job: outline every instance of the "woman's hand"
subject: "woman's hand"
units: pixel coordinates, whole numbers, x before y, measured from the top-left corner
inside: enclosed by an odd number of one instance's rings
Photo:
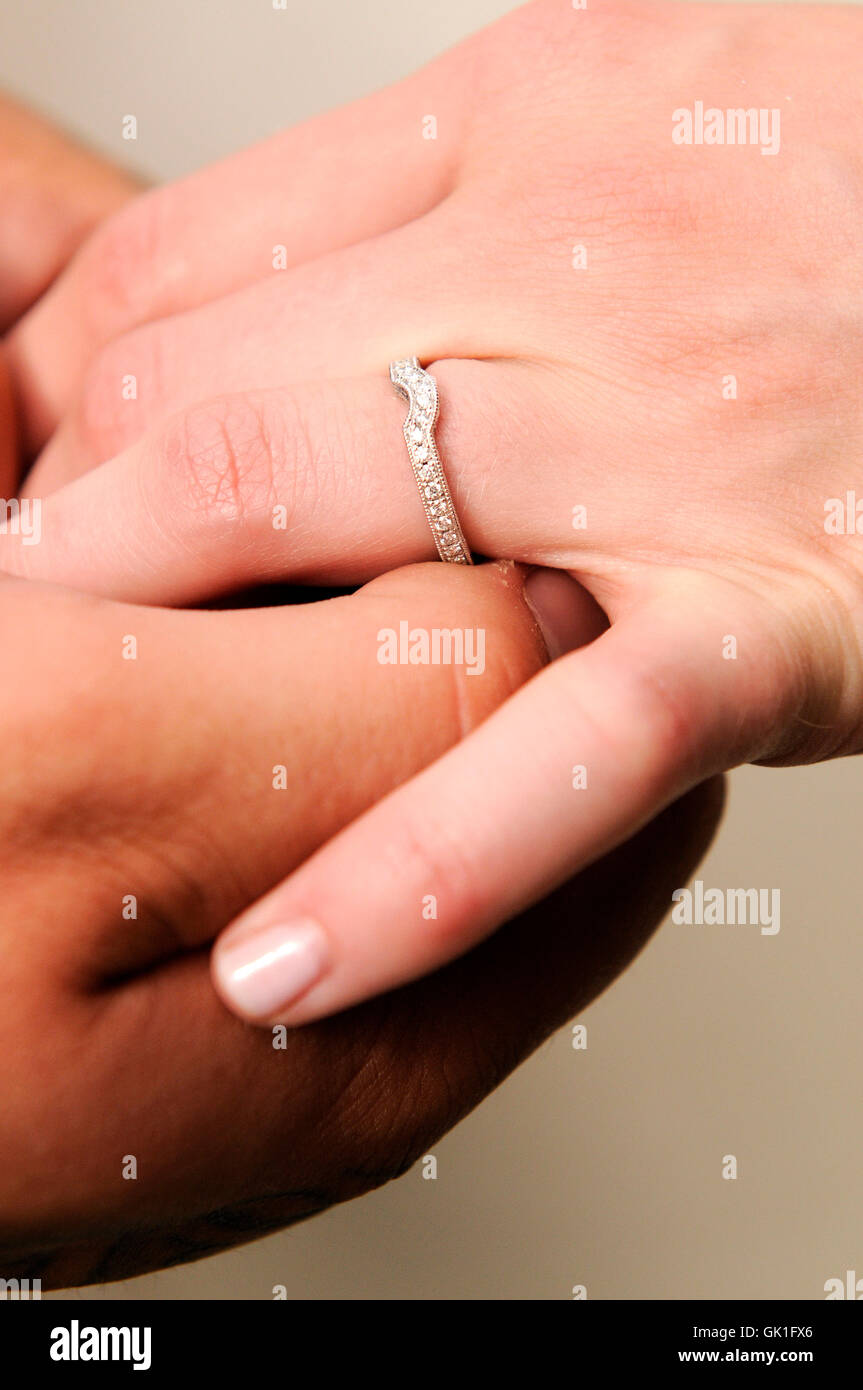
[[[465,533],[477,551],[556,565],[576,573],[612,619],[611,631],[533,681],[462,745],[356,822],[259,910],[255,927],[278,928],[288,957],[297,921],[318,920],[331,964],[298,1004],[285,976],[279,1015],[296,1022],[336,1009],[450,958],[623,838],[705,774],[746,760],[785,764],[856,752],[863,746],[863,491],[863,255],[863,131],[858,97],[863,15],[855,9],[607,4],[576,10],[564,0],[545,0],[513,14],[393,90],[303,128],[128,208],[99,234],[12,338],[12,359],[33,442],[60,425],[27,486],[46,496],[44,543],[28,550],[0,537],[0,562],[11,570],[140,601],[179,603],[264,578],[355,580],[433,552],[386,374],[388,359],[413,353],[433,365],[442,393],[441,447]],[[744,144],[676,144],[680,111],[695,105],[766,113]],[[423,952],[413,946],[417,901],[435,892],[446,927]],[[386,921],[394,950],[369,960],[379,922]],[[365,865],[362,900],[349,887],[357,863]],[[284,508],[288,531],[273,528],[274,506]],[[272,269],[275,245],[289,269]]]
[[[246,1028],[222,1008],[210,985],[206,946],[225,921],[367,805],[459,737],[546,658],[513,567],[444,573],[419,566],[381,579],[352,597],[292,609],[183,613],[132,608],[34,584],[0,582],[0,633],[6,674],[0,688],[0,876],[0,1263],[5,1275],[39,1277],[54,1286],[117,1278],[233,1245],[361,1192],[397,1174],[482,1097],[548,1033],[621,970],[664,913],[673,887],[685,879],[716,825],[718,789],[703,789],[609,861],[451,971],[330,1023],[276,1037]],[[378,633],[401,622],[484,629],[486,669],[474,677],[452,666],[382,666]],[[417,907],[414,930],[431,937],[445,928]],[[346,887],[361,901],[365,866],[356,864]],[[588,604],[576,639],[594,631]]]

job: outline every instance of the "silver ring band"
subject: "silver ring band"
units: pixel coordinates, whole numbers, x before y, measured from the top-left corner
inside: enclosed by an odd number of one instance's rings
[[[435,442],[434,427],[438,414],[438,393],[435,378],[422,368],[417,357],[390,362],[390,379],[398,395],[409,402],[409,410],[403,426],[404,436],[420,495],[439,555],[442,561],[469,565],[473,563],[469,547],[461,529]]]

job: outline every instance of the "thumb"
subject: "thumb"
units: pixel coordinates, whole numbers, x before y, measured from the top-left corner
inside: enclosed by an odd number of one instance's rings
[[[363,815],[225,933],[213,953],[216,984],[228,1005],[251,1021],[305,1023],[438,968],[636,832],[681,793],[731,764],[763,754],[783,677],[766,653],[748,651],[745,660],[724,660],[721,640],[731,624],[721,602],[712,609],[691,597],[687,604],[655,604],[630,612],[600,638],[542,671],[459,745]],[[362,894],[353,891],[358,864],[362,866]],[[315,972],[303,954],[314,941]]]

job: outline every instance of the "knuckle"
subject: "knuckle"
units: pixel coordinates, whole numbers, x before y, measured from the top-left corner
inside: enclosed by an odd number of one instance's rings
[[[559,663],[569,710],[577,722],[595,731],[599,747],[607,750],[611,767],[622,770],[630,784],[640,786],[648,799],[661,795],[669,776],[675,774],[696,748],[703,710],[688,697],[683,675],[655,656],[645,653],[617,665],[612,684],[584,685],[581,666],[577,660]]]
[[[150,414],[161,393],[157,339],[157,330],[148,328],[120,336],[99,350],[87,371],[73,417],[76,434],[96,460],[102,461],[118,452],[140,434],[144,425],[141,414],[144,404]]]
[[[82,252],[79,264],[81,307],[98,339],[102,340],[149,316],[157,299],[157,273],[160,247],[163,241],[164,194],[157,190],[141,196],[112,216],[93,234]]]
[[[670,764],[679,762],[692,747],[700,725],[700,712],[687,698],[683,687],[664,666],[646,662],[629,668],[625,678],[625,709],[640,725],[638,740],[640,746],[646,748],[649,761],[663,772]]]
[[[276,427],[269,412],[250,396],[238,395],[219,398],[190,408],[168,424],[160,441],[158,454],[157,487],[163,488],[199,521],[232,527],[248,525],[270,515],[276,499],[275,463],[279,442],[273,432]]]

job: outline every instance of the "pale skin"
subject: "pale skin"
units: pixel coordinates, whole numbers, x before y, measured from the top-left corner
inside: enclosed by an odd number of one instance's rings
[[[0,686],[0,1056],[0,1266],[4,1278],[41,1278],[46,1289],[118,1279],[241,1243],[351,1197],[402,1173],[552,1031],[605,987],[641,947],[710,840],[721,808],[721,786],[716,782],[693,793],[627,845],[450,969],[335,1020],[286,1033],[283,1048],[227,1013],[210,986],[206,947],[227,921],[375,801],[449,746],[546,665],[547,653],[523,593],[524,570],[506,563],[470,573],[420,565],[383,577],[353,595],[314,605],[227,612],[177,612],[138,607],[39,583],[0,579],[0,631],[4,676]],[[27,174],[26,112],[15,118],[18,186],[56,199],[55,241],[15,236],[13,204],[0,205],[0,239],[19,250],[0,263],[3,285],[44,285],[70,249],[67,229],[80,223],[109,174],[55,134],[48,190],[39,137]],[[473,679],[452,667],[380,666],[377,634],[407,616],[416,624],[482,627],[487,636],[485,672]],[[574,611],[570,583],[551,576],[544,584],[565,592],[571,645],[592,640],[603,621],[586,594]],[[14,458],[10,402],[0,396],[0,445]],[[67,186],[56,182],[67,158],[77,173]],[[6,165],[0,118],[0,180]]]
[[[465,533],[477,552],[555,566],[579,579],[610,618],[610,631],[552,664],[465,740],[338,834],[224,937],[215,955],[217,984],[232,1007],[253,1020],[313,1020],[440,966],[644,824],[662,806],[707,775],[745,761],[782,765],[856,753],[863,747],[863,543],[853,513],[842,532],[825,530],[825,506],[860,487],[863,356],[863,169],[859,95],[863,16],[857,9],[598,3],[578,12],[565,0],[538,0],[395,87],[138,201],[106,224],[12,336],[9,351],[31,451],[43,449],[26,487],[45,498],[45,543],[30,550],[0,537],[0,562],[9,570],[139,602],[180,604],[263,579],[356,582],[434,551],[409,473],[386,362],[414,352],[435,371],[444,407],[438,436]],[[780,149],[674,144],[671,115],[700,97],[719,109],[751,105],[782,113]],[[417,924],[418,903],[435,892],[442,924],[432,937]],[[241,985],[257,936],[264,989]],[[362,901],[348,888],[356,865],[365,865]],[[275,504],[287,508],[288,533],[272,528]],[[123,400],[118,383],[135,375],[138,399]],[[421,138],[426,113],[437,116],[437,139]],[[273,245],[284,246],[288,269],[273,270]],[[574,789],[572,768],[585,767],[587,786]]]

